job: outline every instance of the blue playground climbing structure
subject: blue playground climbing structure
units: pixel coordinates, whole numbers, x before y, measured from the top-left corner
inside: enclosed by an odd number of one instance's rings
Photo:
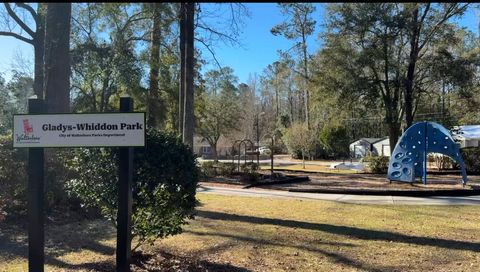
[[[413,125],[404,132],[397,143],[390,159],[388,170],[388,179],[392,181],[414,182],[416,177],[422,177],[423,184],[426,184],[427,153],[440,153],[448,156],[456,161],[461,167],[463,185],[466,184],[467,180],[465,165],[457,143],[453,139],[448,130],[439,124],[434,122],[420,122]]]

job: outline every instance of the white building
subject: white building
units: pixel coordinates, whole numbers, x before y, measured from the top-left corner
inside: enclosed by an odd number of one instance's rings
[[[198,135],[194,136],[193,150],[195,154],[201,157],[210,159],[213,158],[213,151],[206,139]],[[232,145],[231,141],[222,135],[218,141],[217,144],[217,155],[220,157],[224,157],[230,155],[232,147]]]
[[[382,138],[362,138],[350,144],[349,148],[351,156],[354,158],[362,158],[368,155],[377,156],[390,156],[390,149],[389,140],[387,136]]]
[[[455,126],[451,131],[452,136],[455,141],[460,144],[460,148],[476,147],[480,147],[480,125],[466,125],[462,126]]]
[[[373,142],[373,147],[376,152],[377,155],[380,156],[386,156],[390,157],[391,155],[391,151],[390,146],[389,137],[384,137],[374,143]]]

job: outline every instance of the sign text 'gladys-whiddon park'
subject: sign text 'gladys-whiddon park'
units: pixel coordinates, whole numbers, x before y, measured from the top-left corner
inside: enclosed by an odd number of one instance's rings
[[[13,147],[88,147],[127,146],[145,146],[145,113],[97,113],[95,114],[49,114],[27,115],[14,115]]]

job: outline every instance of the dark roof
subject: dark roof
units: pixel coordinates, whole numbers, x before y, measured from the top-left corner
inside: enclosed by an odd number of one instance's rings
[[[387,136],[388,137],[376,138],[361,138],[355,141],[355,142],[360,141],[365,141],[371,144],[373,144],[377,142],[381,141],[389,137]]]
[[[374,142],[371,143],[374,144],[381,141],[385,140],[389,138],[390,137],[386,136],[382,138],[377,138],[378,140]]]
[[[383,138],[362,138],[358,140],[362,140],[372,144],[382,139]]]

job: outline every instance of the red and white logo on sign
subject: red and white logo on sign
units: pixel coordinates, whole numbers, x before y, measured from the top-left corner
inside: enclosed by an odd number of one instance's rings
[[[31,133],[33,133],[33,127],[29,124],[29,120],[28,119],[24,119],[23,122],[24,133],[27,135]]]

